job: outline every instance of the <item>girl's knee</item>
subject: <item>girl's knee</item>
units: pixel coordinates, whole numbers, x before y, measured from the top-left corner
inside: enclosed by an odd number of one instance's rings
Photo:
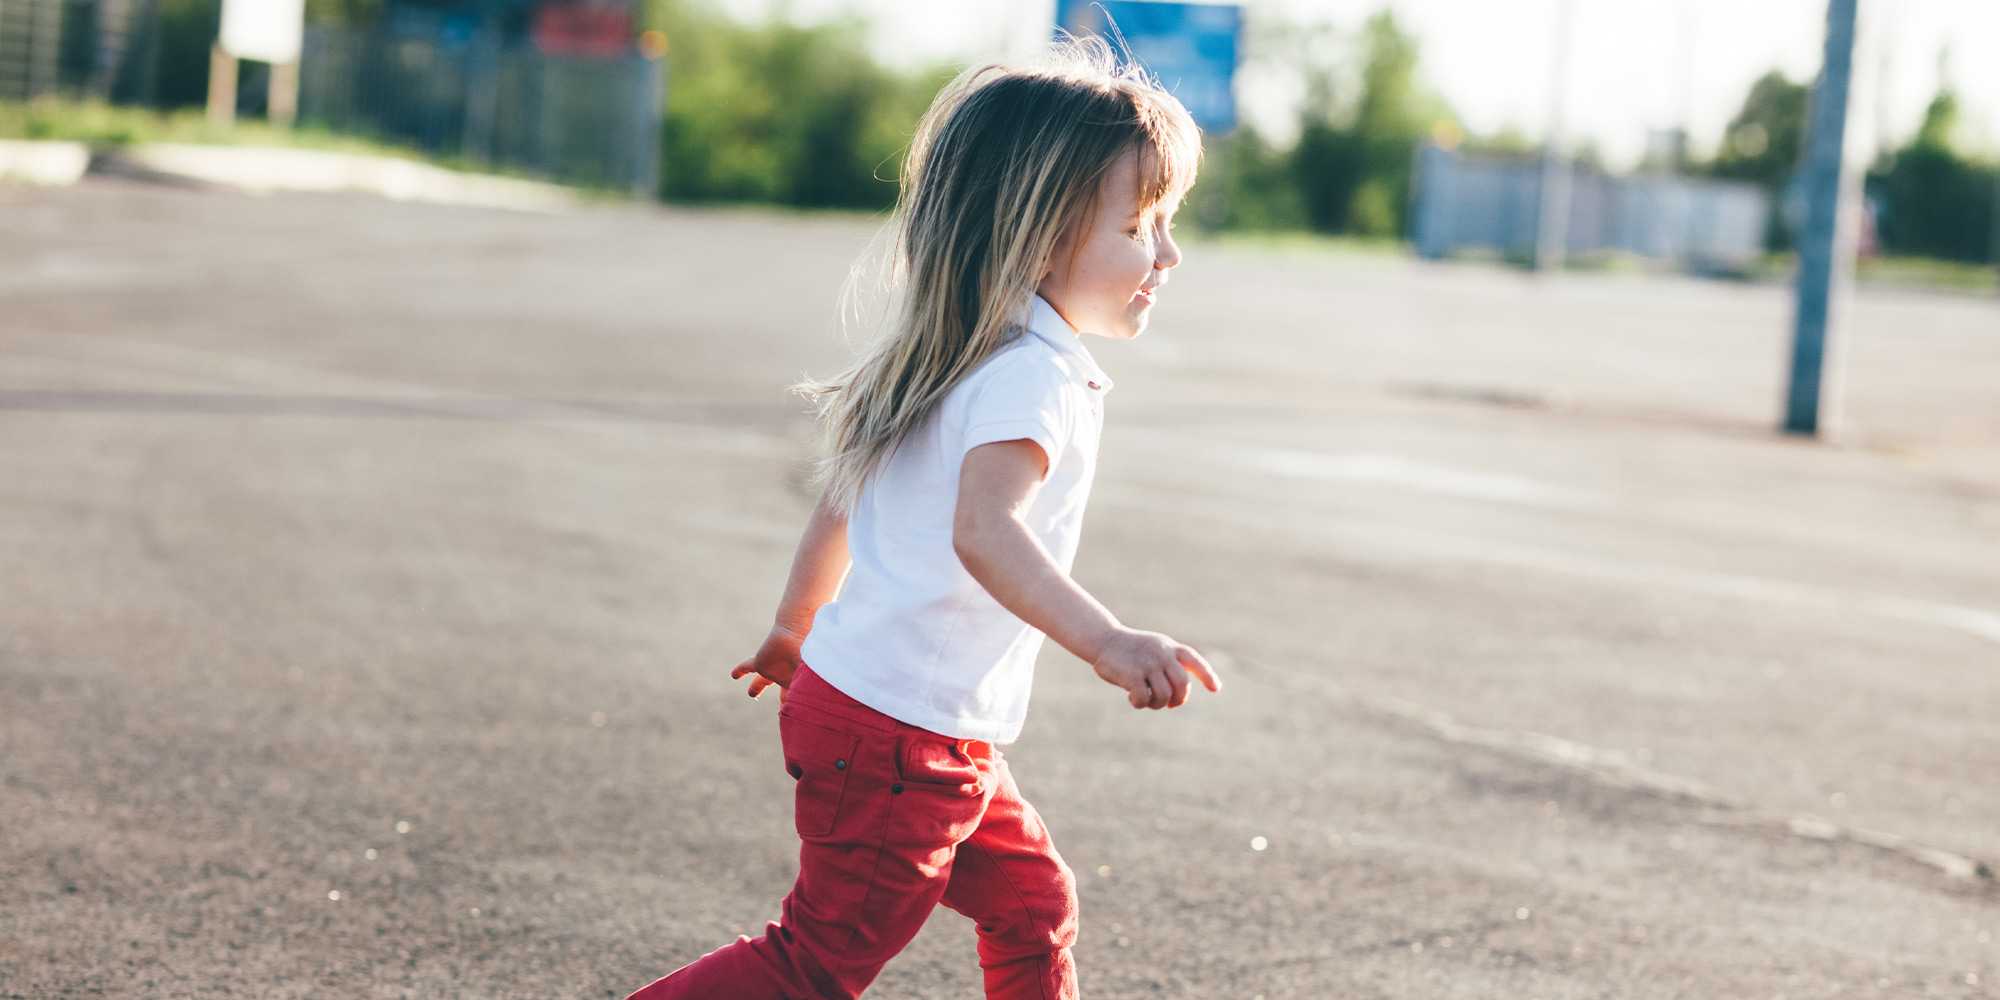
[[[1080,916],[1080,904],[1075,876],[1070,867],[1059,859],[1057,867],[1058,875],[1055,891],[1052,895],[1054,904],[1049,919],[1049,925],[1052,929],[1052,944],[1061,948],[1071,947],[1077,939]]]
[[[1059,861],[1044,882],[1033,887],[1017,886],[1025,906],[1016,919],[991,927],[991,936],[1004,939],[1015,949],[1025,952],[1041,953],[1071,948],[1078,937],[1080,906],[1074,874],[1067,865]]]

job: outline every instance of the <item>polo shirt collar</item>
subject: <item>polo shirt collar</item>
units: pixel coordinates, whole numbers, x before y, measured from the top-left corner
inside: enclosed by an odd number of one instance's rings
[[[1101,392],[1111,390],[1114,382],[1097,364],[1082,342],[1081,337],[1057,311],[1039,293],[1032,293],[1027,307],[1025,327],[1034,335],[1057,351],[1058,355],[1070,362],[1070,372],[1073,379],[1087,388]]]

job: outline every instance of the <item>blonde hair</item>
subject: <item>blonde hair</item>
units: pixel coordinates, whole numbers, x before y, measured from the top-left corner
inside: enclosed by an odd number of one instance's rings
[[[1133,61],[1120,62],[1102,38],[1090,36],[1055,42],[1045,63],[1025,68],[990,63],[963,71],[940,91],[918,125],[902,166],[898,202],[886,229],[894,232],[887,284],[902,297],[891,326],[852,366],[829,380],[806,379],[791,388],[813,403],[826,435],[826,453],[815,465],[812,482],[838,511],[851,512],[868,477],[957,383],[1012,337],[1020,314],[1051,263],[1059,238],[1093,216],[1102,180],[1112,164],[1128,151],[1139,153],[1141,205],[1149,207],[1182,197],[1194,181],[1201,153],[1199,129],[1181,103]]]

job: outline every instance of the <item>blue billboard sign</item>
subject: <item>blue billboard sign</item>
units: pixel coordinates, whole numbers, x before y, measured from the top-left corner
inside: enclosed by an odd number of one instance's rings
[[[1079,36],[1094,34],[1104,37],[1123,60],[1128,45],[1132,58],[1147,69],[1184,104],[1205,133],[1225,133],[1235,128],[1237,118],[1234,85],[1242,23],[1242,8],[1237,4],[1161,2],[1157,0],[1058,0],[1057,27]]]

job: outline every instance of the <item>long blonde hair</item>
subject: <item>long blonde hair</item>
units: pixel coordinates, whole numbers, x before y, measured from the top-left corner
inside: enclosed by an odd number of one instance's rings
[[[1180,198],[1193,183],[1201,152],[1199,131],[1183,105],[1133,61],[1120,62],[1102,38],[1089,36],[1058,41],[1043,64],[1023,68],[990,63],[963,71],[940,91],[918,125],[902,165],[898,203],[887,227],[895,234],[887,283],[902,296],[891,327],[852,366],[829,380],[806,379],[791,388],[813,403],[826,433],[826,452],[814,468],[813,483],[840,512],[850,512],[869,476],[957,383],[1014,335],[1019,314],[1051,264],[1059,238],[1092,217],[1107,168],[1129,150],[1140,154],[1142,206]]]

